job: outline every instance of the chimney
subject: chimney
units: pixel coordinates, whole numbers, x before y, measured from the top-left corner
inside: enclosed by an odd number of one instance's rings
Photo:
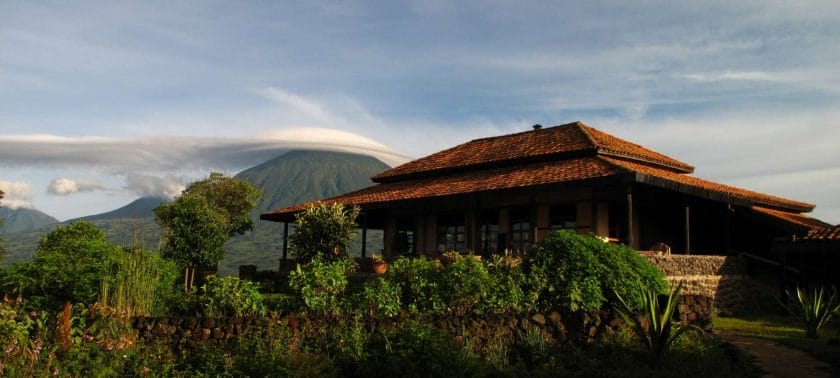
[[[536,125],[533,125],[533,130],[538,130],[542,129],[542,125],[538,124],[534,124]]]

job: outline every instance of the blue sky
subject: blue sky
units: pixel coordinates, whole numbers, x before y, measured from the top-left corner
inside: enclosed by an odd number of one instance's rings
[[[10,194],[4,202],[32,206],[63,219],[109,210],[144,194],[167,194],[214,169],[234,173],[277,150],[326,141],[341,148],[370,151],[393,164],[476,138],[526,130],[533,124],[553,125],[577,120],[695,165],[699,177],[817,204],[814,216],[840,224],[840,126],[840,3],[832,1],[616,2],[278,2],[56,2],[4,1],[0,3],[0,182]]]

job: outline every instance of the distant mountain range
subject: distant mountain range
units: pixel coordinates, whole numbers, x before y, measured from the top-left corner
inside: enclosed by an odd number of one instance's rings
[[[152,217],[154,216],[153,210],[163,202],[167,200],[164,199],[151,197],[142,197],[122,207],[115,210],[99,214],[87,216],[69,220],[63,223],[72,223],[80,220],[91,221],[105,220],[122,219],[132,219]]]
[[[59,222],[58,220],[47,214],[35,209],[21,207],[13,209],[12,208],[0,207],[0,216],[3,220],[3,224],[0,228],[0,234],[8,234],[26,231],[38,228]]]
[[[268,210],[289,206],[297,203],[335,196],[372,185],[370,177],[389,168],[386,164],[372,157],[345,153],[320,151],[290,151],[267,162],[240,172],[234,177],[250,182],[263,191],[263,196],[252,215],[255,226],[253,231],[233,238],[226,246],[227,256],[220,266],[220,274],[236,274],[239,265],[253,264],[262,269],[276,269],[278,260],[282,253],[282,224],[258,220],[259,214]],[[138,246],[148,249],[158,249],[160,242],[160,231],[154,219],[153,210],[164,200],[156,198],[140,198],[121,208],[109,212],[78,218],[64,223],[68,223],[78,220],[88,220],[103,229],[110,240],[124,246]],[[45,234],[53,229],[58,221],[48,216],[52,220],[29,228],[21,227],[3,237],[4,245],[8,251],[4,264],[28,260],[33,254],[38,241]],[[375,233],[369,233],[369,240],[376,242]],[[3,218],[9,223],[9,219],[4,213]]]

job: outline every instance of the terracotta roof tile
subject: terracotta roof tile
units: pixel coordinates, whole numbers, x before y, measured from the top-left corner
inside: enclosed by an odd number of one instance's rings
[[[774,196],[726,185],[713,182],[685,174],[681,174],[647,165],[615,158],[606,158],[615,164],[628,170],[649,175],[676,183],[714,192],[729,196],[748,200],[761,205],[792,210],[800,212],[813,210],[815,205]]]
[[[798,227],[809,230],[822,229],[826,227],[831,227],[831,225],[820,220],[800,213],[784,211],[757,206],[753,206],[752,209],[757,212],[780,220]]]
[[[831,241],[840,240],[840,226],[833,226],[829,227],[812,229],[803,239],[807,240],[826,241]]]
[[[362,205],[423,198],[439,197],[476,192],[527,187],[604,177],[624,173],[623,171],[599,157],[587,157],[554,162],[547,162],[463,172],[444,176],[423,178],[380,184],[343,195],[324,200],[325,203],[338,202],[348,205]],[[262,215],[261,219],[272,219],[274,215],[295,213],[309,206],[311,202],[269,212]]]
[[[564,157],[587,155],[593,156],[598,153],[616,155],[645,160],[684,172],[692,172],[694,168],[689,165],[587,126],[580,122],[573,123],[513,134],[474,140],[401,165],[372,177],[375,182],[389,182],[435,172],[445,172],[473,167],[477,169],[502,163],[523,162],[545,159],[553,156]]]

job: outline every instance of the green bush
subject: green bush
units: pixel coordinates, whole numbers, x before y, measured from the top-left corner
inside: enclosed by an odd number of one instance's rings
[[[401,298],[401,290],[399,285],[380,276],[375,280],[366,282],[359,298],[356,303],[361,306],[360,311],[369,316],[378,318],[389,317],[393,317],[399,314],[401,307],[400,296]]]
[[[265,315],[266,311],[266,306],[256,284],[250,281],[244,280],[234,277],[224,277],[210,276],[205,284],[202,288],[204,292],[200,299],[205,314],[211,316],[258,316]]]
[[[307,208],[296,216],[297,229],[290,237],[290,254],[300,261],[307,262],[319,255],[325,261],[347,258],[347,250],[356,233],[355,219],[360,215],[357,207],[347,209],[340,203],[326,204],[320,202]]]
[[[528,278],[520,266],[514,265],[512,261],[505,256],[492,256],[485,264],[492,282],[491,286],[487,290],[486,298],[482,304],[483,312],[496,314],[529,312],[535,310],[536,296],[528,288],[530,284]]]
[[[401,257],[391,263],[385,277],[400,287],[401,295],[401,302],[408,312],[416,314],[418,313],[439,314],[447,311],[447,302],[443,295],[445,291],[442,281],[442,269],[434,262],[423,257],[417,258]]]
[[[328,262],[320,258],[314,258],[307,264],[297,266],[296,270],[290,272],[289,279],[290,288],[296,293],[307,308],[318,313],[336,315],[343,311],[345,293],[348,283],[347,275],[355,269],[354,261],[346,258]]]
[[[471,256],[460,256],[455,258],[453,262],[444,267],[442,277],[443,291],[448,301],[448,310],[460,315],[472,312],[479,314],[484,313],[488,308],[486,301],[490,295],[490,290],[494,287],[494,282],[485,266],[479,261]]]
[[[64,227],[60,226],[42,238],[36,250],[36,255],[32,261],[15,264],[5,270],[3,276],[3,291],[8,294],[20,295],[27,299],[28,306],[36,308],[57,308],[66,301],[91,304],[97,301],[105,278],[113,281],[113,277],[107,278],[107,271],[114,271],[114,265],[121,259],[125,252],[118,246],[107,241],[104,232],[91,223],[80,221]]]
[[[562,230],[551,234],[535,245],[530,254],[529,265],[532,280],[541,284],[536,289],[540,295],[538,306],[543,309],[551,309],[556,308],[573,311],[582,310],[598,310],[608,302],[613,302],[617,299],[615,293],[621,296],[632,310],[642,309],[644,294],[639,285],[662,292],[667,286],[662,273],[629,247],[605,243],[595,237],[580,235],[572,231]]]

